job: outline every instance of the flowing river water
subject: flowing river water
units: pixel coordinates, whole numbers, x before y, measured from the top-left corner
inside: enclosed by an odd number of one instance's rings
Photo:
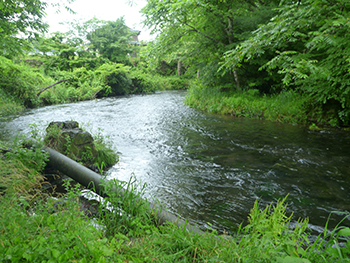
[[[288,213],[294,212],[294,219],[309,217],[311,229],[321,232],[331,211],[350,212],[350,133],[338,131],[310,131],[305,127],[240,118],[225,117],[207,114],[187,107],[183,103],[186,93],[182,91],[167,91],[143,96],[131,96],[108,98],[71,104],[57,105],[29,110],[0,122],[1,139],[11,140],[18,132],[30,135],[29,124],[34,124],[44,131],[49,122],[54,121],[76,120],[93,133],[101,133],[109,138],[120,155],[120,162],[109,170],[109,177],[127,181],[134,175],[140,183],[147,183],[146,194],[158,198],[173,213],[200,225],[204,228],[210,225],[219,230],[231,231],[242,222],[246,222],[248,214],[257,198],[261,198],[262,207],[288,195]],[[344,217],[339,214],[334,214],[329,221],[332,227]],[[345,220],[344,224],[350,225],[350,220]]]

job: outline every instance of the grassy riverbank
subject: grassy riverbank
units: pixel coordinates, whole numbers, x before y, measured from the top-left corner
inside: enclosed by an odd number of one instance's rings
[[[257,89],[251,89],[246,91],[236,92],[231,92],[223,91],[218,87],[214,88],[204,87],[199,84],[195,84],[189,90],[186,98],[185,103],[191,107],[212,113],[242,117],[270,120],[270,121],[295,124],[310,125],[311,128],[317,128],[317,126],[328,126],[335,127],[341,124],[335,110],[331,108],[325,109],[315,105],[310,97],[300,95],[298,92],[291,90],[281,92],[275,95],[261,95]]]
[[[83,67],[60,70],[55,68],[48,70],[45,65],[39,66],[30,65],[26,61],[37,62],[41,62],[39,58],[33,57],[16,61],[0,56],[0,70],[2,73],[0,76],[0,117],[19,112],[25,108],[31,108],[55,104],[68,103],[105,97],[133,94],[139,94],[152,93],[159,90],[184,89],[188,87],[190,80],[184,77],[172,76],[166,76],[149,71],[145,68],[141,68],[108,61],[98,67],[91,69]]]
[[[110,197],[103,202],[97,203],[98,217],[88,218],[86,213],[79,203],[80,187],[69,180],[65,181],[66,194],[60,197],[43,191],[44,178],[41,174],[48,156],[41,149],[42,141],[28,148],[21,137],[10,145],[0,144],[1,151],[0,162],[0,187],[1,191],[0,200],[0,258],[2,262],[343,262],[349,260],[350,244],[350,229],[339,227],[332,232],[326,231],[314,242],[310,242],[307,219],[299,220],[296,225],[291,224],[292,216],[286,213],[286,199],[263,208],[256,202],[243,226],[238,226],[238,232],[223,235],[213,231],[201,234],[194,234],[170,224],[160,226],[154,225],[154,215],[147,211],[147,202],[136,202],[143,194],[144,187],[139,193],[136,182],[123,183],[116,181],[105,182]],[[109,190],[114,187],[126,189],[126,194],[122,197]]]

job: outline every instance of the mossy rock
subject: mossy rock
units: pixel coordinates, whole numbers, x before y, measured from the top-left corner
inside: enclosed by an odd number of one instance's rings
[[[92,165],[94,160],[97,156],[97,151],[95,147],[94,140],[92,136],[89,132],[82,130],[79,126],[78,122],[74,121],[69,121],[65,122],[51,122],[46,130],[47,134],[45,138],[45,144],[49,147],[56,150],[61,153],[78,162],[82,162],[86,165]]]

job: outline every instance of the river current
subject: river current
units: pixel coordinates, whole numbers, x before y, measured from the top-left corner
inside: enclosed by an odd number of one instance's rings
[[[1,139],[10,140],[19,132],[30,135],[29,123],[44,131],[50,121],[76,120],[86,129],[94,134],[101,133],[109,138],[115,148],[120,154],[120,162],[109,170],[108,177],[128,181],[132,175],[140,182],[147,184],[146,195],[156,197],[173,213],[200,225],[204,228],[209,225],[220,230],[230,231],[243,222],[247,222],[247,216],[256,199],[260,198],[261,207],[288,195],[288,213],[294,212],[293,219],[309,217],[311,229],[321,232],[331,211],[350,212],[350,134],[342,131],[309,131],[307,127],[240,118],[225,117],[207,114],[187,107],[183,102],[186,93],[182,91],[166,91],[153,94],[108,98],[71,104],[57,105],[28,110],[20,114],[0,121]],[[331,216],[330,225],[333,226],[344,217],[338,213]],[[343,223],[350,226],[349,219]]]

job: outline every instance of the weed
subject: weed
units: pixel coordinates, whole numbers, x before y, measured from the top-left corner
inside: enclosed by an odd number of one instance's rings
[[[338,212],[335,211],[330,214],[323,232],[319,235],[315,241],[306,248],[304,253],[308,258],[314,262],[350,262],[350,228],[341,226],[341,223],[346,220],[350,217],[350,213]],[[334,229],[330,231],[328,228],[328,223],[330,218],[333,213],[342,214],[344,215],[344,219],[340,221]]]
[[[6,91],[0,88],[0,117],[6,116],[8,115],[22,111],[24,108],[21,104],[20,102],[10,95],[5,92]]]
[[[62,135],[62,126],[52,125],[46,129],[47,134],[44,139],[44,143],[45,145],[54,149],[57,149],[60,139]]]
[[[96,166],[101,167],[103,163],[103,167],[108,168],[118,162],[119,158],[113,146],[111,141],[108,140],[109,136],[104,137],[102,134],[103,130],[104,129],[98,128],[98,130],[97,134],[93,134],[95,147],[97,151],[97,155],[93,161]]]
[[[65,150],[64,151],[65,154],[68,155],[71,153],[72,140],[70,136],[67,133],[64,137],[65,142],[64,145]]]
[[[50,212],[49,205],[38,201],[34,213],[26,210],[18,204],[15,196],[8,196],[2,198],[0,204],[1,210],[6,212],[0,214],[1,235],[0,236],[0,257],[3,262],[20,262],[24,261],[29,262],[72,262],[76,261],[85,262],[109,262],[108,257],[113,253],[107,245],[107,240],[99,237],[103,235],[85,219],[77,204],[74,202],[67,201],[67,205],[53,213]]]
[[[197,83],[188,91],[185,101],[189,106],[214,113],[230,115],[238,117],[243,117],[263,119],[280,122],[296,124],[296,123],[305,124],[311,116],[307,107],[309,103],[308,99],[291,90],[282,92],[277,95],[264,96],[260,96],[259,91],[255,89],[251,89],[242,92],[230,93],[221,92],[219,87],[214,88],[204,87]]]
[[[108,193],[108,197],[104,201],[101,208],[104,211],[110,210],[103,219],[104,224],[106,227],[106,235],[110,237],[116,235],[117,233],[121,233],[130,237],[138,236],[151,233],[154,229],[154,225],[152,223],[151,215],[147,207],[148,203],[143,198],[143,194],[146,186],[138,187],[134,178],[131,178],[128,183],[119,181],[114,179],[109,181],[104,182],[105,191]]]

